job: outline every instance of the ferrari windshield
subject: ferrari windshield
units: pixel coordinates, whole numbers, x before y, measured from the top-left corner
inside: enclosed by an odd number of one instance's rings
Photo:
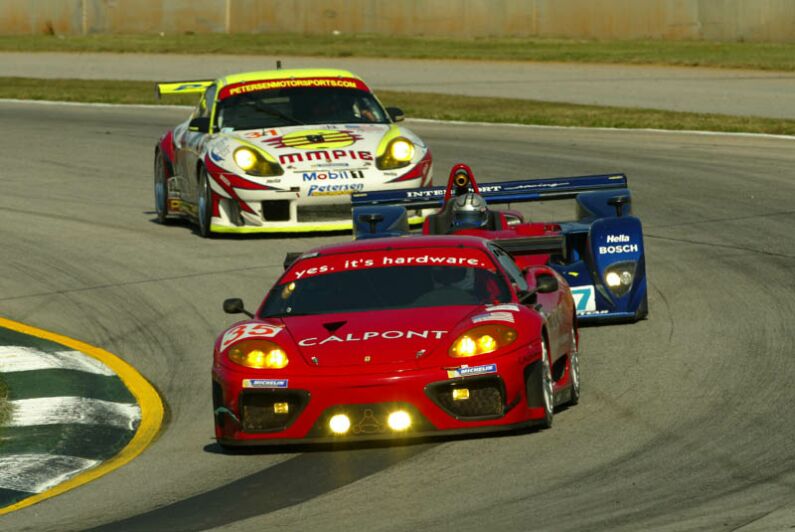
[[[269,294],[261,312],[261,317],[267,317],[345,312],[350,312],[459,305],[477,305],[509,302],[511,298],[506,282],[496,271],[477,267],[457,266],[422,266],[386,267],[339,271],[294,279],[274,287]]]
[[[302,88],[304,87],[256,91],[232,96],[220,101],[216,113],[216,122],[219,128],[230,128],[238,130],[282,127],[296,125],[348,123],[387,123],[388,119],[384,110],[370,92],[358,89],[327,87]]]

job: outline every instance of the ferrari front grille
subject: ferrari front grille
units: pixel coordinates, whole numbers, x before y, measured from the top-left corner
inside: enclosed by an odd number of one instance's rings
[[[240,395],[240,406],[241,422],[245,432],[270,432],[284,430],[292,424],[307,404],[309,398],[306,392],[295,390],[247,390]]]
[[[459,379],[435,383],[426,387],[426,393],[437,405],[450,415],[460,420],[477,420],[498,418],[504,415],[505,409],[505,393],[503,381],[497,376],[484,376]],[[460,390],[467,389],[466,393],[453,394],[456,389]]]

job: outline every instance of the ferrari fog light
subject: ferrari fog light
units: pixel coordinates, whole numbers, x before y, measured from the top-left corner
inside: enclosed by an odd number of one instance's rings
[[[348,416],[344,414],[335,414],[329,421],[329,427],[332,432],[336,434],[343,434],[347,433],[351,426],[351,422]]]
[[[414,147],[412,143],[404,139],[396,139],[390,146],[390,153],[393,159],[400,162],[410,161],[413,157],[414,153]]]
[[[250,149],[246,148],[238,148],[234,153],[234,159],[237,164],[245,171],[252,169],[257,163],[257,157],[255,153]]]
[[[621,278],[619,274],[615,272],[609,272],[605,278],[607,284],[611,287],[618,287],[621,283]]]
[[[468,388],[456,388],[452,390],[452,397],[454,401],[468,400],[470,396],[470,392]]]
[[[275,414],[288,414],[289,412],[289,403],[285,402],[276,402],[278,403],[274,403],[273,408]]]
[[[394,431],[403,431],[407,429],[411,426],[411,417],[407,412],[402,410],[397,411],[393,412],[388,416],[387,423],[390,428]]]

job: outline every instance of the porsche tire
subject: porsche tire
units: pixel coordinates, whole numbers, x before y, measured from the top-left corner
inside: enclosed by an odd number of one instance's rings
[[[169,222],[167,205],[168,199],[167,179],[168,171],[166,164],[165,158],[159,149],[155,154],[154,171],[154,194],[156,217],[158,223],[165,224]]]
[[[212,209],[212,193],[206,169],[202,166],[199,171],[198,193],[197,200],[197,213],[198,231],[200,235],[205,238],[211,238],[213,235],[211,231]]]
[[[546,339],[542,343],[542,358],[533,364],[526,380],[526,394],[529,407],[534,408],[542,407],[544,410],[544,417],[537,421],[537,425],[542,429],[546,429],[551,427],[553,423],[554,413],[554,395],[553,382],[549,360]]]

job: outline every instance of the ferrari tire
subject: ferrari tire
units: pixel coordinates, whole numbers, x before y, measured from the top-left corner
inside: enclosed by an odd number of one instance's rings
[[[199,173],[197,205],[198,231],[202,237],[209,238],[213,236],[211,231],[212,209],[212,192],[209,181],[209,177],[205,168],[201,167]]]
[[[166,224],[169,222],[167,204],[168,200],[167,177],[167,170],[165,158],[161,151],[158,150],[155,156],[154,169],[154,194],[156,217],[159,224]]]
[[[580,373],[579,362],[578,343],[576,335],[576,331],[572,328],[572,335],[573,337],[571,351],[569,355],[570,387],[570,394],[568,404],[572,406],[578,404],[580,397]]]
[[[553,382],[546,341],[545,339],[542,343],[542,359],[533,364],[526,380],[526,394],[529,407],[534,408],[542,407],[544,410],[544,417],[540,419],[537,423],[543,430],[551,427],[553,423],[554,411],[554,395]]]

